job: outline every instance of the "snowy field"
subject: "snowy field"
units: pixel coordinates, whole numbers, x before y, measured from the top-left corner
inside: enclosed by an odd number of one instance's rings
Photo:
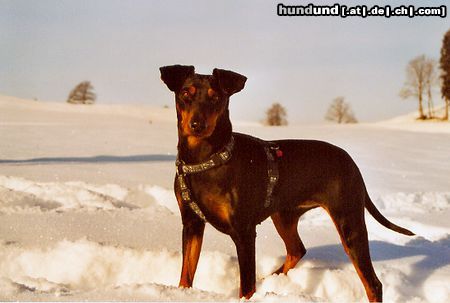
[[[172,188],[177,139],[174,109],[139,106],[101,105],[86,106],[47,103],[0,96],[0,300],[65,301],[98,300],[189,301],[238,301],[238,262],[231,239],[207,225],[203,248],[193,289],[177,289],[181,263],[181,222]],[[289,138],[311,138],[325,140],[343,147],[351,154],[363,173],[370,195],[382,213],[391,220],[417,233],[416,237],[406,237],[385,228],[367,215],[371,252],[375,269],[384,287],[385,302],[450,302],[450,123],[420,123],[404,118],[380,123],[342,126],[330,125],[304,125],[270,128],[248,123],[234,122],[234,130],[268,139]],[[257,291],[251,301],[279,302],[326,301],[345,302],[366,300],[362,284],[343,250],[333,225],[324,211],[314,210],[303,216],[299,225],[299,232],[308,251],[303,260],[286,276],[271,276],[271,272],[284,261],[284,246],[270,219],[258,226],[257,249]]]

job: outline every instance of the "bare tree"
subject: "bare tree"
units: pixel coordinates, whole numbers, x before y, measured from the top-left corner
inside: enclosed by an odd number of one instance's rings
[[[445,111],[443,119],[448,121],[449,117],[448,112],[449,108],[450,98],[450,29],[444,36],[441,51],[440,63],[441,75],[441,94],[444,99],[445,103]]]
[[[96,99],[96,95],[93,91],[93,87],[89,81],[84,81],[80,83],[70,92],[67,102],[73,104],[92,104],[94,103]]]
[[[353,113],[351,109],[349,104],[344,101],[344,97],[337,97],[331,103],[325,116],[325,119],[331,121],[341,124],[342,123],[356,123],[358,122]]]
[[[288,125],[287,121],[286,116],[287,116],[285,108],[279,103],[274,103],[266,112],[266,124],[272,126]]]
[[[420,55],[409,62],[406,71],[406,79],[403,87],[400,92],[400,96],[405,99],[411,97],[415,97],[418,99],[418,103],[419,119],[425,119],[428,117],[424,114],[423,105],[424,94],[427,93],[428,95],[429,108],[431,114],[431,87],[435,84],[435,80],[433,80],[433,77],[436,77],[436,70],[434,60],[428,58],[424,55]]]
[[[425,68],[424,72],[425,80],[425,88],[427,96],[428,114],[428,118],[434,118],[434,108],[432,96],[432,91],[433,87],[437,85],[439,79],[437,69],[437,62],[435,59],[429,58],[425,60]]]

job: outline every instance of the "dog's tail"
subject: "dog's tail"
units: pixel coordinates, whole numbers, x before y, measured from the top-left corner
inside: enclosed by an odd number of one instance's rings
[[[407,229],[401,227],[391,222],[379,212],[379,211],[373,203],[368,194],[366,190],[366,192],[365,207],[368,211],[379,223],[388,228],[399,233],[410,236],[416,235],[414,233]]]

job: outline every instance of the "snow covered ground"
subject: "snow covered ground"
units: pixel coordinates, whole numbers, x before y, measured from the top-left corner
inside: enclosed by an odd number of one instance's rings
[[[228,237],[207,226],[201,258],[193,289],[177,289],[180,271],[181,223],[172,189],[176,148],[175,109],[140,106],[100,105],[86,106],[49,103],[0,96],[0,300],[38,300],[53,301],[106,300],[201,301],[237,301],[239,280],[237,260],[234,245]],[[371,196],[379,208],[390,220],[418,233],[413,238],[400,235],[385,228],[367,216],[372,258],[376,271],[384,286],[384,297],[387,302],[450,302],[450,123],[424,123],[402,119],[381,123],[340,126],[332,125],[300,125],[272,128],[246,123],[234,122],[234,129],[267,139],[286,138],[311,138],[325,140],[341,146],[351,154],[361,169]],[[303,216],[298,227],[308,252],[304,259],[286,276],[273,276],[269,274],[284,261],[284,246],[269,219],[258,227],[257,250],[257,292],[251,300],[273,302],[326,301],[345,302],[366,300],[362,285],[341,246],[335,229],[324,211],[315,210]]]

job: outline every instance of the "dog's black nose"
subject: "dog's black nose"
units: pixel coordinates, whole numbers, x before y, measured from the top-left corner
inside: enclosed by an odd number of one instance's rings
[[[191,130],[195,133],[198,134],[202,132],[205,128],[205,124],[198,121],[191,121],[190,126]]]

